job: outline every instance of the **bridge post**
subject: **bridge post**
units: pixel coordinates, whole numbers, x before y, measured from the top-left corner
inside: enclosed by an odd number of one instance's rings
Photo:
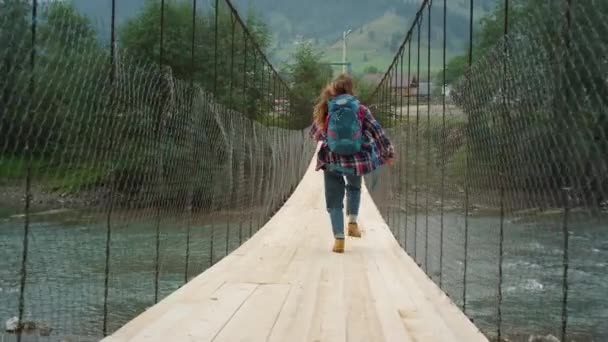
[[[405,242],[405,249],[408,253],[408,244],[409,216],[410,212],[409,207],[409,169],[408,165],[410,165],[409,157],[411,138],[411,122],[410,117],[411,111],[410,107],[411,101],[411,95],[410,91],[411,87],[411,66],[412,34],[412,30],[410,29],[408,36],[408,55],[407,78],[407,99],[406,122],[407,129],[406,134],[405,159],[406,163],[406,172],[407,176],[405,180],[405,199],[406,203],[405,208],[405,213],[406,217],[405,224],[405,232],[404,236]]]
[[[389,86],[392,129],[394,130],[398,128],[396,123],[397,121],[397,115],[396,106],[397,102],[396,95],[397,83],[398,71],[396,63],[397,59],[395,59],[391,67],[393,70]],[[396,185],[396,180],[398,177],[392,169],[391,172],[391,199],[390,203],[391,215],[390,215],[392,223],[393,228],[394,236],[399,237],[398,230],[397,216],[396,218],[395,215],[397,212],[395,204],[396,194],[395,196],[396,191],[394,190]]]
[[[568,228],[571,203],[571,188],[565,187],[562,192],[563,212],[562,232],[563,236],[563,253],[562,266],[563,270],[562,281],[562,292],[561,325],[561,341],[566,341],[568,321],[568,311],[569,275],[569,226]]]
[[[253,67],[252,79],[253,85],[255,88],[256,84],[257,64],[257,57],[256,50],[253,50],[253,64],[252,69]],[[255,214],[256,219],[255,217],[256,224],[255,222],[256,230],[259,225],[261,220],[260,217],[261,213],[258,210],[256,216]],[[250,225],[249,234],[249,238],[252,236],[253,232],[253,225]],[[260,195],[260,191],[258,191],[258,199],[257,203],[261,203],[260,200],[261,200]],[[246,100],[247,103],[251,100],[247,93]],[[256,137],[255,132],[254,133],[254,137]],[[252,124],[253,126],[253,122],[252,120]]]
[[[471,123],[467,121],[467,125],[465,137],[467,137],[465,148],[464,189],[464,245],[463,278],[463,305],[462,309],[465,314],[467,313],[467,293],[468,259],[469,226],[469,213],[470,169],[471,152],[469,139],[470,133],[470,127]],[[468,68],[471,69],[473,61],[474,17],[474,0],[470,0],[469,5],[469,33],[468,56]],[[472,78],[468,76],[468,86],[472,87]]]
[[[248,76],[247,78],[248,70],[248,41],[249,37],[246,32],[243,32],[243,90],[244,98],[242,111],[243,115],[247,116],[248,100]],[[251,236],[253,228],[254,217],[254,213],[253,206],[255,203],[255,189],[253,180],[257,170],[257,163],[253,157],[249,157],[251,158],[251,169],[252,174],[250,179],[251,187],[250,185],[251,193],[249,220],[249,237]],[[255,140],[255,126],[253,120],[250,120],[251,128],[252,140]],[[252,155],[255,150],[254,147],[250,147]]]
[[[154,303],[158,302],[160,267],[160,223],[162,195],[161,187],[163,174],[162,176],[163,169],[162,156],[159,156],[157,165],[156,182],[156,187],[157,197],[155,201],[156,211],[156,223],[155,227],[156,235],[155,263],[154,294]],[[165,4],[164,0],[161,0],[160,5],[160,14],[159,57],[159,74],[160,82],[162,83],[163,68],[164,36],[164,12]],[[155,134],[158,150],[160,150],[162,137],[162,119],[163,115],[162,104],[159,108],[156,120]]]
[[[563,216],[562,230],[563,238],[563,253],[562,266],[563,270],[562,281],[561,335],[561,341],[566,341],[568,324],[568,306],[569,284],[569,240],[570,236],[569,231],[569,214],[571,206],[572,195],[570,186],[563,188],[563,207],[564,211]],[[572,0],[565,0],[565,16],[566,21],[563,35],[564,35],[565,54],[566,58],[570,57],[572,9]],[[559,87],[563,88],[563,77],[560,77]],[[569,110],[569,106],[564,106],[568,112]],[[560,94],[558,93],[559,98],[562,98]],[[562,89],[558,90],[561,94]],[[566,96],[566,102],[568,101]],[[568,117],[571,115],[565,115]]]
[[[504,142],[499,146],[501,158],[499,187],[500,197],[500,233],[499,246],[498,285],[497,338],[500,342],[502,338],[502,314],[503,292],[504,237],[505,205],[505,198],[506,184],[508,180],[508,167],[505,162],[505,152],[506,146]],[[509,41],[508,37],[509,31],[509,0],[504,0],[505,10],[503,40],[503,66],[502,89],[503,111],[502,116],[503,124],[508,128],[509,115],[507,98],[508,78]]]
[[[214,89],[213,93],[217,96],[218,76],[218,66],[219,62],[218,57],[219,30],[219,0],[215,0],[214,3],[214,54],[213,52],[214,60],[214,76],[213,89]]]
[[[417,56],[416,79],[416,116],[415,141],[414,174],[414,259],[420,267],[421,264],[418,258],[418,247],[417,243],[418,237],[418,191],[419,193],[418,185],[418,168],[419,152],[420,118],[420,94],[419,90],[420,78],[420,64],[421,36],[422,12],[418,12],[421,14],[417,18],[416,26],[417,30]]]
[[[105,252],[104,275],[103,313],[102,326],[102,335],[107,337],[108,321],[108,306],[110,265],[112,228],[111,223],[113,210],[114,190],[116,180],[115,175],[116,172],[112,158],[114,154],[114,139],[115,127],[111,128],[109,141],[110,167],[110,176],[108,196],[108,204],[106,218],[106,235]],[[111,18],[110,55],[110,85],[114,93],[114,85],[116,74],[116,58],[115,54],[116,42],[116,0],[112,0],[111,9]],[[113,93],[112,99],[116,98]]]
[[[22,327],[25,308],[25,293],[28,273],[27,264],[29,242],[30,224],[30,207],[32,200],[31,184],[32,182],[32,164],[33,154],[28,135],[25,142],[25,153],[26,175],[24,206],[24,221],[23,238],[21,262],[18,307],[17,336],[17,342],[21,342],[23,330]],[[38,12],[38,4],[37,0],[32,0],[31,25],[31,35],[30,68],[31,73],[29,81],[29,88],[30,96],[34,97],[36,89],[35,84],[36,58]],[[33,109],[29,108],[26,113],[28,116],[32,114]],[[28,122],[28,117],[24,121]]]
[[[191,47],[190,66],[191,70],[190,87],[190,126],[189,130],[190,134],[189,145],[191,159],[190,162],[192,171],[190,185],[188,191],[188,195],[189,197],[187,202],[189,214],[186,230],[186,250],[184,276],[184,284],[189,281],[190,244],[192,220],[193,220],[194,202],[194,192],[196,181],[196,177],[197,163],[195,142],[195,121],[194,100],[196,93],[194,83],[194,77],[196,50],[195,52],[196,29],[197,0],[192,0],[192,18]]]
[[[234,184],[234,180],[238,175],[238,171],[235,176],[234,169],[234,157],[235,149],[230,142],[229,162],[227,164],[230,169],[229,174],[232,175],[233,183],[230,188],[231,192],[227,194],[225,211],[226,213],[226,226],[225,249],[225,255],[228,255],[230,251],[230,243],[231,225],[230,218],[232,214],[232,210],[236,209],[236,199],[235,197],[238,192],[237,185]],[[235,109],[233,101],[234,75],[235,34],[235,30],[236,20],[234,12],[230,11],[230,50],[229,85],[228,94],[229,98],[224,115],[232,116],[233,110]],[[230,119],[232,133],[234,133],[234,129],[232,123],[232,119]],[[232,137],[231,141],[234,140]]]
[[[430,170],[430,160],[431,128],[430,123],[431,119],[430,115],[431,111],[431,49],[431,23],[432,7],[433,1],[429,1],[427,7],[428,11],[427,22],[428,37],[427,38],[427,134],[426,151],[427,149],[426,161],[425,184],[426,182],[425,211],[425,267],[425,271],[429,277],[433,277],[429,272],[429,268],[428,257],[429,253],[428,249],[429,243],[428,244],[429,234],[429,208],[430,186],[428,177]]]
[[[398,144],[402,147],[403,137],[403,96],[402,92],[403,86],[403,62],[404,46],[402,45],[398,56],[398,63],[396,67],[398,71],[395,83],[395,92],[398,97],[399,111],[399,116],[397,129],[399,136]],[[403,176],[402,169],[402,160],[397,159],[398,166],[397,167],[397,178],[398,199],[396,213],[397,211],[397,233],[396,238],[399,244],[403,247],[401,236],[402,224],[401,224],[403,216],[402,209],[402,203],[403,184],[402,180]]]
[[[399,146],[403,146],[403,133],[404,129],[403,124],[403,68],[404,50],[405,48],[403,44],[400,49],[399,64],[399,86],[396,88],[399,92],[399,130],[398,128],[399,136]],[[397,239],[402,248],[405,248],[405,241],[401,239],[402,225],[402,221],[404,217],[402,202],[403,200],[403,160],[397,160],[398,166],[398,191],[399,195],[398,208],[398,237]],[[407,216],[405,218],[407,221]]]
[[[390,126],[393,125],[392,102],[392,97],[393,97],[391,89],[392,85],[392,79],[394,72],[392,64],[387,75],[387,82],[384,83],[385,92],[386,118],[386,124]],[[386,172],[389,179],[387,190],[389,194],[385,204],[385,216],[390,229],[394,235],[394,230],[392,222],[392,201],[394,197],[394,192],[392,188],[392,184],[393,178],[392,172]]]
[[[441,138],[440,142],[441,148],[440,156],[441,162],[441,192],[440,199],[441,203],[440,210],[440,244],[439,267],[439,287],[443,290],[443,254],[444,232],[444,212],[445,190],[446,156],[446,71],[447,31],[447,0],[443,0],[443,35],[442,58],[442,121]]]

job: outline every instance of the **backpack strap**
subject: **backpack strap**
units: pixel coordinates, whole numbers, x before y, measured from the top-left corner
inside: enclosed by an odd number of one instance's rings
[[[362,105],[360,105],[359,108],[358,115],[359,119],[361,122],[362,123],[365,117],[366,112],[366,108]]]

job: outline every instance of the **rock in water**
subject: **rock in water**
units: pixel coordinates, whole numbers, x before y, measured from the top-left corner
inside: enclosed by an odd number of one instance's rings
[[[9,318],[5,323],[5,328],[6,332],[15,333],[13,332],[18,332],[18,331],[20,328],[19,320],[18,317],[11,317],[13,318]]]
[[[33,321],[24,321],[21,327],[24,332],[31,332],[37,329],[37,326],[35,322]]]
[[[529,337],[528,342],[560,342],[560,340],[556,337],[550,334],[545,336],[533,335]]]
[[[38,327],[39,332],[41,336],[50,336],[51,333],[53,329],[51,328],[45,324],[40,324]]]

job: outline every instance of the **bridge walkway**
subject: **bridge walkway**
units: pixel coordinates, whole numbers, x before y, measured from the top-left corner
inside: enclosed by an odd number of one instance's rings
[[[346,251],[343,255],[331,253],[333,239],[324,205],[322,172],[314,172],[314,162],[308,171],[292,196],[275,216],[252,238],[221,261],[105,339],[106,342],[136,341],[270,341],[274,342],[297,341],[400,341],[488,341],[485,337],[399,246],[374,204],[367,191],[363,191],[360,218],[363,234],[361,239],[347,238]]]

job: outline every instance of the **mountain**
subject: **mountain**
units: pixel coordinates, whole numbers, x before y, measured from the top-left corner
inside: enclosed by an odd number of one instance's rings
[[[389,65],[413,20],[422,0],[337,0],[333,1],[321,0],[233,0],[241,11],[252,7],[266,19],[275,35],[276,47],[273,53],[275,61],[280,63],[286,60],[302,40],[311,42],[325,52],[327,62],[337,62],[342,60],[342,32],[348,29],[353,31],[348,40],[348,60],[352,62],[355,71],[361,71],[370,65],[383,69]],[[447,55],[448,59],[465,51],[469,33],[469,24],[470,0],[447,0]],[[438,69],[442,63],[443,29],[443,0],[434,0],[431,15],[431,69]],[[475,22],[494,8],[498,0],[474,0]],[[428,40],[427,11],[421,32],[421,53],[422,67],[427,65],[427,50]]]
[[[254,8],[266,18],[277,33],[278,39],[282,40],[300,35],[305,38],[322,39],[334,36],[348,28],[359,28],[383,15],[388,11],[393,11],[398,15],[409,19],[413,17],[423,0],[335,0],[331,1],[323,0],[232,0],[241,9]],[[448,16],[456,22],[467,21],[470,0],[447,0]],[[474,6],[477,14],[485,13],[493,8],[498,0],[474,0]],[[443,1],[435,0],[433,7],[442,12]]]
[[[349,38],[348,56],[355,70],[361,71],[368,66],[375,66],[381,69],[387,67],[409,27],[422,0],[253,0],[231,0],[244,18],[249,10],[253,10],[267,22],[273,35],[275,45],[270,55],[277,64],[286,61],[297,45],[303,41],[312,41],[317,47],[325,52],[327,61],[341,61],[341,36],[343,31],[349,28],[354,31]],[[468,35],[469,11],[470,0],[447,0],[448,57],[462,53],[465,49]],[[100,33],[101,38],[109,42],[111,15],[111,0],[70,0],[78,10],[92,18]],[[441,51],[443,35],[443,0],[434,0],[431,27],[431,47],[433,51],[432,65],[435,69],[441,62]],[[119,26],[129,19],[137,15],[149,0],[117,0],[116,5],[116,21]],[[474,0],[474,7],[476,20],[493,8],[498,0]],[[425,20],[421,35],[421,45],[425,51],[428,34]],[[198,8],[209,8],[215,2],[212,0],[196,0]],[[164,0],[173,1],[191,2],[191,0]]]

